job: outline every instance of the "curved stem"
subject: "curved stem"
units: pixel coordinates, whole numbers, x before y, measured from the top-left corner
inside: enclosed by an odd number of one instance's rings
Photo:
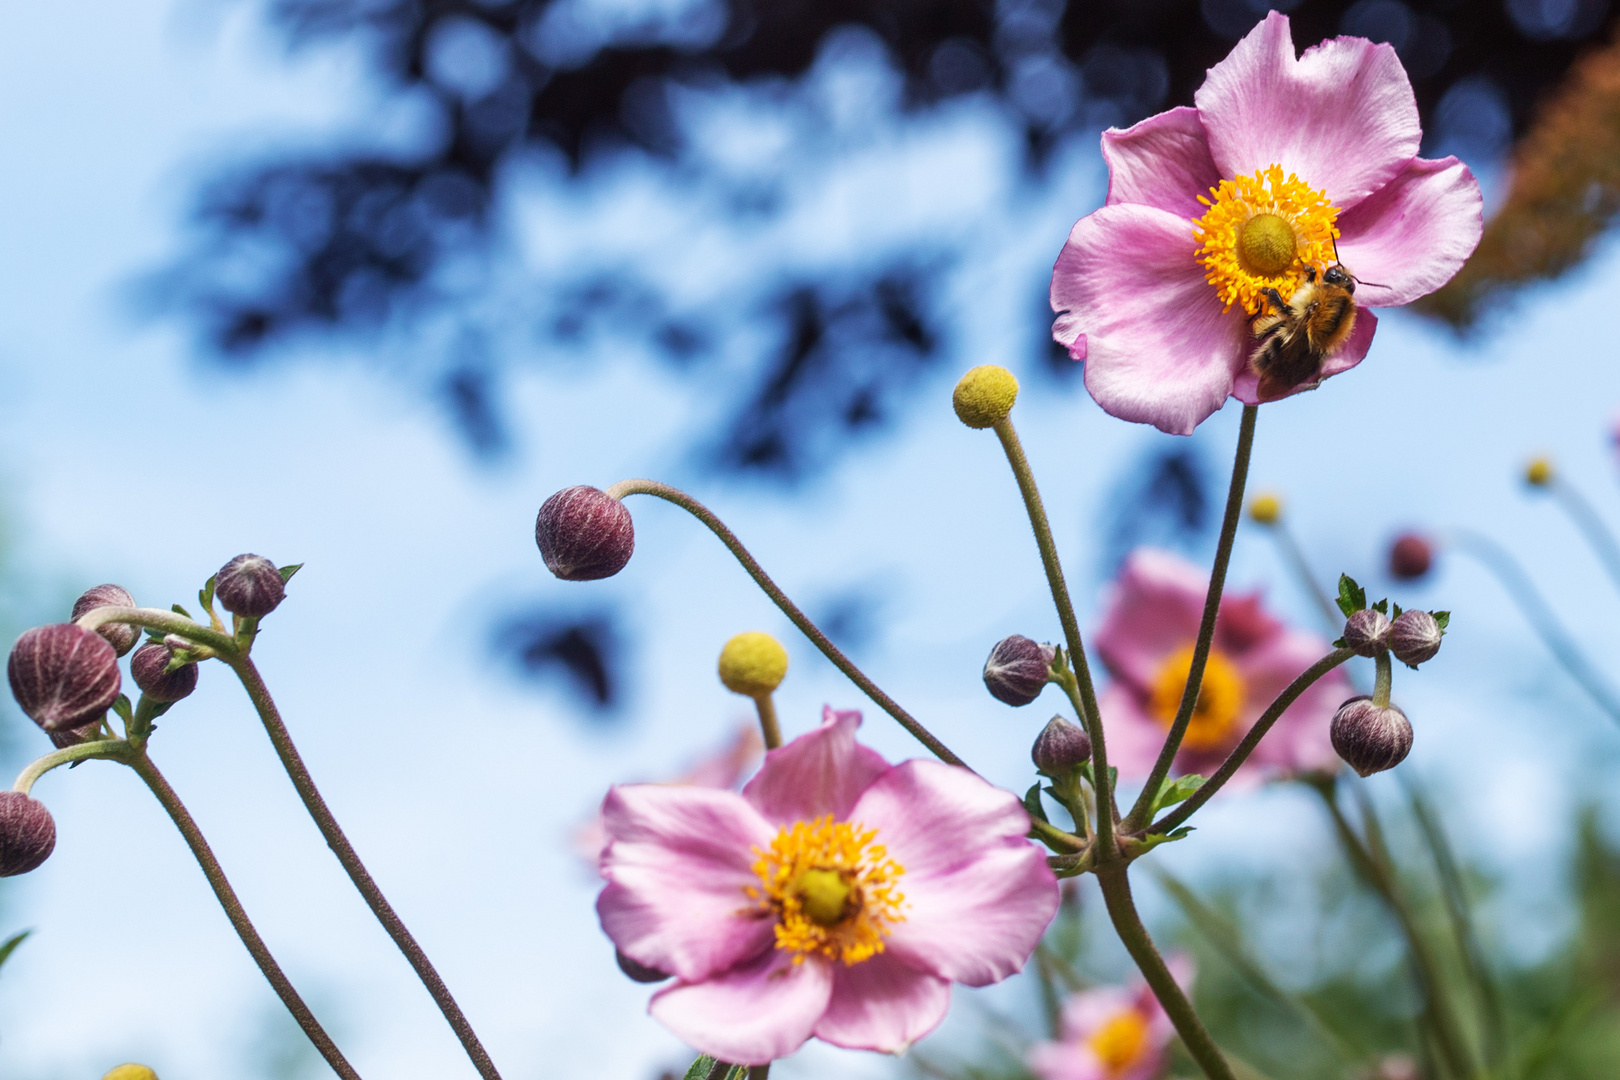
[[[646,479],[627,479],[611,485],[605,493],[620,500],[631,494],[652,495],[684,509],[710,529],[732,553],[753,580],[794,624],[839,670],[940,759],[950,764],[967,767],[965,763],[854,665],[804,614],[773,581],[732,532],[708,509],[689,495],[667,484]]]
[[[1280,519],[1264,527],[1272,534],[1279,549],[1303,588],[1312,599],[1325,620],[1326,627],[1335,637],[1343,630],[1344,618],[1333,600],[1315,577],[1303,550],[1284,519]]]
[[[1078,698],[1071,694],[1071,700],[1091,740],[1093,780],[1097,799],[1096,846],[1099,862],[1111,861],[1115,853],[1114,832],[1115,805],[1106,751],[1106,741],[1083,643],[1046,513],[1032,472],[1011,419],[1007,416],[994,426],[1019,487],[1040,553],[1045,573],[1064,634]]]
[[[1154,766],[1125,824],[1127,831],[1134,831],[1144,825],[1183,740],[1201,690],[1202,680],[1216,625],[1226,575],[1238,523],[1241,517],[1244,490],[1252,451],[1258,406],[1244,405],[1228,496],[1200,625],[1187,680],[1178,711]]]
[[[92,631],[111,623],[122,623],[178,635],[208,647],[225,656],[233,655],[239,651],[236,640],[229,635],[198,623],[177,613],[151,608],[105,606],[93,609],[77,619],[77,624]]]
[[[1612,719],[1620,724],[1620,703],[1604,679],[1585,657],[1517,561],[1505,548],[1488,537],[1468,530],[1458,530],[1451,534],[1452,546],[1472,556],[1494,574],[1561,666]]]
[[[1233,1072],[1201,1021],[1149,936],[1135,907],[1125,865],[1117,863],[1096,869],[1110,918],[1119,936],[1174,1026],[1189,1054],[1211,1080],[1235,1080]]]
[[[499,1074],[466,1018],[428,958],[379,889],[323,800],[300,756],[259,673],[248,655],[224,658],[242,682],[259,715],[280,760],[317,827],[373,913],[411,965],[452,1028],[483,1080],[500,1080]]]
[[[1572,484],[1555,474],[1548,486],[1560,505],[1586,539],[1616,586],[1620,588],[1620,544],[1591,504]]]
[[[153,763],[142,753],[125,760],[147,785],[173,820],[203,871],[218,900],[243,943],[285,1006],[332,1069],[344,1080],[360,1080],[359,1075],[344,1057],[293,987],[249,919],[200,830],[179,798]]]
[[[34,784],[46,773],[60,766],[86,760],[102,759],[126,761],[134,753],[127,742],[117,739],[100,739],[72,745],[45,755],[25,767],[16,780],[12,790],[28,796]]]
[[[1216,772],[1186,800],[1147,829],[1150,833],[1166,834],[1184,822],[1216,793],[1239,769],[1280,716],[1314,683],[1356,654],[1352,650],[1343,647],[1323,657],[1299,676],[1277,697],[1245,735]]]

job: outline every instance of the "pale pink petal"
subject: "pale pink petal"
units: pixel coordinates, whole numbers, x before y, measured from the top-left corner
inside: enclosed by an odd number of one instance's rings
[[[1349,337],[1342,346],[1327,356],[1321,369],[1321,378],[1325,379],[1355,367],[1368,353],[1377,325],[1377,319],[1373,312],[1364,306],[1357,305],[1356,321]],[[1258,377],[1246,367],[1235,380],[1232,395],[1246,404],[1260,404],[1258,393]],[[1308,383],[1283,398],[1292,396],[1312,387]]]
[[[1338,252],[1343,263],[1360,280],[1355,295],[1360,302],[1374,307],[1406,304],[1441,287],[1453,277],[1478,244],[1482,233],[1482,198],[1478,183],[1468,168],[1452,156],[1441,160],[1412,159],[1392,180],[1339,218]]]
[[[950,1001],[950,982],[937,976],[918,971],[886,952],[853,966],[831,965],[833,969],[833,988],[830,1005],[814,1029],[815,1037],[845,1048],[899,1054],[932,1030],[945,1017]]]
[[[1200,218],[1208,208],[1197,200],[1218,184],[1221,178],[1212,159],[1198,110],[1179,106],[1146,119],[1125,130],[1109,129],[1102,134],[1102,152],[1111,174],[1106,204],[1137,203],[1155,207],[1187,219]]]
[[[1118,769],[1121,777],[1131,779],[1146,777],[1150,773],[1164,742],[1168,729],[1148,712],[1139,693],[1117,682],[1105,688],[1097,700],[1102,718],[1109,764]]]
[[[675,984],[653,996],[648,1012],[697,1051],[734,1064],[762,1065],[791,1054],[807,1040],[828,1007],[834,979],[826,963],[816,957],[796,965],[787,951],[773,950],[754,961],[701,982]]]
[[[830,814],[837,820],[844,820],[864,789],[890,767],[880,754],[856,742],[855,733],[861,722],[861,714],[855,710],[839,711],[825,707],[822,726],[768,752],[763,766],[744,788],[742,794],[767,820],[780,824],[808,821]]]
[[[1331,746],[1329,731],[1332,715],[1352,691],[1341,667],[1320,679],[1285,711],[1248,760],[1253,766],[1290,771],[1332,767],[1337,760]],[[1327,642],[1313,634],[1291,630],[1236,660],[1244,679],[1251,724],[1290,683],[1331,649]]]
[[[613,787],[603,805],[603,824],[610,842],[602,853],[601,872],[608,882],[596,905],[603,929],[620,951],[640,963],[688,980],[700,979],[773,947],[775,919],[745,892],[760,883],[752,868],[755,848],[768,848],[777,831],[737,794],[713,789],[644,784]]]
[[[1102,624],[1091,640],[1111,674],[1143,692],[1150,690],[1163,663],[1174,652],[1191,644],[1196,638],[1208,586],[1209,574],[1174,554],[1145,547],[1130,554],[1111,590]]]
[[[1041,1080],[1116,1080],[1109,1076],[1109,1069],[1085,1046],[1068,1042],[1042,1042],[1032,1048],[1027,1059],[1031,1071]]]
[[[1041,852],[1025,838],[1030,821],[1018,799],[963,768],[914,759],[891,769],[864,792],[849,820],[877,830],[877,840],[904,869],[898,888],[904,894],[904,921],[893,924],[886,946],[892,955],[918,969],[973,986],[996,982],[1021,969],[1057,910],[1057,883]]]
[[[1392,46],[1344,36],[1321,42],[1296,59],[1287,17],[1273,12],[1211,69],[1195,97],[1214,161],[1224,177],[1251,175],[1275,163],[1326,194],[1341,211],[1348,210],[1396,176],[1417,153],[1421,135],[1419,116],[1411,84]]]
[[[1164,210],[1136,204],[1118,204],[1101,208],[1076,223],[1054,267],[1049,301],[1058,315],[1053,328],[1054,339],[1070,348],[1084,334],[1086,388],[1105,411],[1121,419],[1152,424],[1170,434],[1187,434],[1224,404],[1251,348],[1249,324],[1240,308],[1224,310],[1195,256],[1197,246],[1189,220]]]
[[[1228,589],[1222,594],[1212,647],[1230,656],[1236,656],[1264,646],[1284,632],[1284,625],[1264,610],[1262,593],[1258,590],[1245,594],[1238,594]],[[1207,582],[1207,575],[1199,571],[1201,577]]]

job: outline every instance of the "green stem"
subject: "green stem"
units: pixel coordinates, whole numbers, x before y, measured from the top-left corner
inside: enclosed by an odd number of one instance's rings
[[[125,741],[116,739],[101,739],[72,745],[45,755],[25,767],[16,780],[12,790],[25,795],[31,794],[32,787],[44,774],[58,767],[80,761],[102,759],[126,761],[135,752]]]
[[[1132,833],[1145,825],[1161,786],[1168,775],[1192,717],[1201,689],[1202,680],[1214,634],[1228,566],[1242,509],[1244,491],[1253,445],[1258,406],[1244,405],[1228,496],[1198,635],[1195,645],[1187,681],[1177,713],[1159,755],[1143,789],[1125,822],[1125,830]]]
[[[1005,417],[994,426],[1018,485],[1038,547],[1054,604],[1062,626],[1075,684],[1071,700],[1091,740],[1093,780],[1097,801],[1095,850],[1099,864],[1111,863],[1116,853],[1114,834],[1116,808],[1108,765],[1105,736],[1084,646],[1046,513],[1033,474],[1010,417]]]
[[[1548,485],[1554,496],[1592,548],[1614,583],[1620,587],[1620,544],[1591,504],[1572,484],[1555,475]]]
[[[767,751],[782,746],[781,731],[771,692],[766,692],[753,698],[761,727],[763,741]]]
[[[1046,843],[1050,847],[1063,853],[1078,853],[1085,850],[1086,845],[1083,839],[1037,818],[1031,817],[1029,835]]]
[[[1392,683],[1392,662],[1388,651],[1380,651],[1375,658],[1375,680],[1372,698],[1372,703],[1380,708],[1389,708]]]
[[[250,657],[239,655],[224,658],[237,674],[254,705],[283,766],[313,820],[360,894],[425,986],[484,1080],[500,1080],[499,1074],[471,1026],[431,962],[381,892],[326,805],[301,758],[271,696]]]
[[[669,485],[645,479],[629,479],[613,484],[605,493],[620,500],[631,494],[646,494],[665,500],[685,510],[709,528],[731,552],[754,581],[807,638],[847,677],[936,756],[949,764],[967,767],[965,763],[854,665],[804,614],[773,581],[737,538],[711,511],[687,494]]]
[[[243,943],[285,1006],[335,1073],[344,1080],[360,1080],[359,1075],[344,1057],[293,987],[249,919],[200,830],[178,796],[153,763],[142,753],[124,759],[146,784],[173,820],[203,871],[218,900]]]
[[[1146,931],[1135,906],[1125,864],[1115,863],[1096,870],[1110,918],[1119,936],[1174,1026],[1188,1053],[1211,1080],[1235,1080],[1232,1069],[1207,1031]]]
[[[200,624],[182,615],[159,609],[107,606],[93,609],[79,618],[76,623],[85,629],[94,630],[111,623],[120,623],[139,626],[168,634],[173,633],[214,650],[224,656],[234,655],[239,651],[236,640],[229,635]]]
[[[1215,773],[1186,800],[1148,829],[1150,833],[1165,834],[1182,824],[1214,795],[1240,768],[1275,722],[1311,685],[1356,654],[1348,648],[1329,653],[1296,678],[1268,707]]]

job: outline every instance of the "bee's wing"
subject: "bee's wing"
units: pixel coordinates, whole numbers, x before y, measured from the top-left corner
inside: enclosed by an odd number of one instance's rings
[[[1251,358],[1251,365],[1259,376],[1258,395],[1261,401],[1273,400],[1284,396],[1300,385],[1312,379],[1320,369],[1323,353],[1314,349],[1302,327],[1295,327],[1287,331],[1274,333],[1257,348]]]

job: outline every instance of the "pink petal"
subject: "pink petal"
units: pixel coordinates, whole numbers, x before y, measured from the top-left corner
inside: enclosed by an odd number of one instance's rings
[[[1108,1068],[1087,1048],[1068,1042],[1042,1042],[1033,1047],[1028,1056],[1029,1069],[1041,1080],[1117,1080],[1110,1076]]]
[[[1341,667],[1321,678],[1285,711],[1249,759],[1256,767],[1295,771],[1333,766],[1337,759],[1331,747],[1329,728],[1332,715],[1352,691]],[[1291,629],[1260,649],[1240,658],[1238,665],[1245,680],[1251,724],[1290,683],[1331,649],[1327,642],[1313,634]]]
[[[1262,593],[1258,590],[1247,594],[1236,594],[1228,589],[1222,596],[1217,618],[1213,646],[1228,655],[1236,656],[1264,646],[1284,631],[1284,625],[1264,610]]]
[[[603,823],[610,841],[602,854],[601,871],[608,882],[596,905],[603,929],[620,951],[640,963],[689,980],[700,979],[773,947],[775,920],[744,891],[760,883],[752,868],[755,848],[768,848],[777,831],[737,794],[713,789],[644,784],[613,787],[603,805]]]
[[[1344,212],[1389,182],[1417,153],[1421,135],[1419,115],[1410,83],[1393,47],[1350,37],[1333,38],[1311,48],[1296,60],[1287,17],[1272,12],[1211,70],[1195,97],[1214,161],[1224,177],[1250,175],[1275,163],[1313,186],[1325,189],[1330,200]]]
[[[1218,184],[1221,178],[1212,159],[1204,129],[1196,108],[1178,107],[1145,119],[1126,130],[1110,129],[1102,134],[1102,152],[1111,174],[1106,204],[1135,203],[1152,206],[1191,220],[1201,217],[1208,208],[1197,200]]]
[[[855,731],[862,721],[859,711],[838,711],[826,706],[821,727],[767,753],[764,765],[741,793],[768,820],[780,824],[809,821],[831,813],[835,820],[844,820],[862,792],[890,766],[879,753],[856,742]]]
[[[1174,554],[1144,547],[1131,553],[1111,591],[1103,623],[1091,640],[1110,672],[1144,693],[1149,690],[1168,655],[1196,640],[1209,579],[1209,574]]]
[[[889,954],[921,970],[973,986],[996,982],[1020,970],[1057,910],[1057,883],[1041,852],[1024,838],[1030,822],[1018,799],[967,770],[930,761],[912,760],[891,769],[864,792],[849,820],[877,830],[877,840],[905,870],[898,887],[905,897],[904,920],[892,925],[887,944]]]
[[[1148,712],[1140,695],[1126,686],[1114,682],[1099,695],[1098,705],[1102,718],[1109,764],[1118,769],[1121,777],[1131,779],[1146,777],[1150,773],[1165,740],[1167,728]]]
[[[1475,249],[1482,234],[1482,199],[1478,183],[1468,168],[1453,157],[1435,161],[1413,158],[1391,181],[1340,217],[1338,249],[1342,261],[1362,282],[1356,290],[1357,301],[1374,306],[1399,306],[1434,291],[1449,281]]]
[[[1328,355],[1324,361],[1321,372],[1321,380],[1348,370],[1359,364],[1369,350],[1377,325],[1377,318],[1371,310],[1358,304],[1356,322],[1349,337],[1342,346]],[[1258,396],[1258,377],[1246,367],[1234,382],[1232,395],[1247,404],[1260,404]],[[1292,397],[1312,387],[1307,383],[1283,398]]]
[[[828,1009],[813,1031],[817,1037],[840,1047],[899,1054],[936,1027],[946,1014],[950,1000],[950,983],[945,979],[916,970],[889,954],[881,954],[853,966],[834,966],[832,997]]]
[[[795,966],[789,952],[773,950],[750,963],[701,982],[682,982],[658,992],[652,999],[648,1011],[668,1029],[698,1051],[734,1064],[762,1065],[791,1054],[806,1041],[827,1009],[833,987],[833,976],[826,963],[813,958]]]
[[[1057,316],[1053,338],[1072,349],[1083,334],[1086,388],[1104,410],[1121,419],[1152,424],[1170,434],[1187,434],[1224,404],[1251,348],[1248,322],[1238,307],[1225,312],[1194,256],[1197,245],[1188,219],[1161,209],[1135,204],[1117,204],[1101,208],[1076,223],[1054,269],[1050,299]]]

